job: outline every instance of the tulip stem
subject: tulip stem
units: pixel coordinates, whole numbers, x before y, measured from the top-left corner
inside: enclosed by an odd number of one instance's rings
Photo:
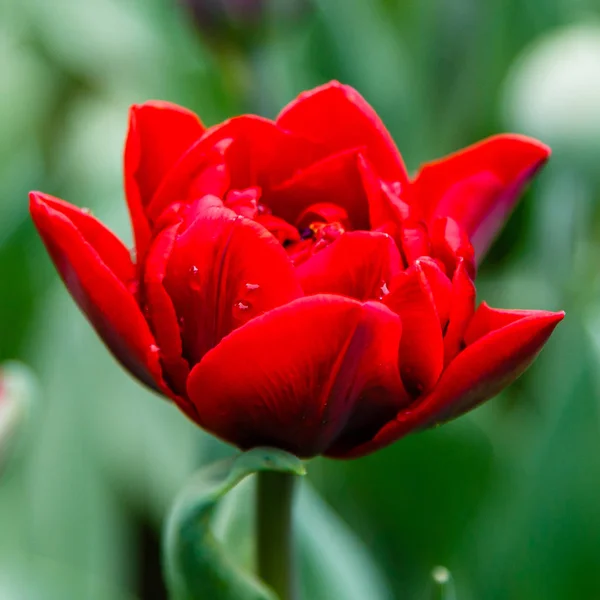
[[[295,563],[293,549],[292,520],[293,499],[296,476],[284,473],[265,471],[257,473],[257,508],[256,512],[257,532],[257,561],[258,575],[267,585],[271,587],[281,600],[296,600],[296,583],[294,573],[294,567]]]

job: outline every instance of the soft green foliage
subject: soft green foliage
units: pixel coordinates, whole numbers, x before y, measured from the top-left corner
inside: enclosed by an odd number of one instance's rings
[[[0,3],[0,198],[0,360],[17,359],[32,365],[41,382],[40,405],[20,454],[0,480],[0,598],[46,600],[162,599],[157,540],[166,511],[182,485],[198,467],[233,452],[192,426],[174,407],[142,389],[116,366],[61,286],[27,217],[27,190],[37,188],[90,208],[131,244],[121,185],[121,154],[129,104],[159,97],[190,106],[210,125],[238,112],[253,111],[269,116],[301,90],[334,77],[356,86],[380,112],[413,171],[420,163],[499,131],[510,130],[537,135],[553,145],[554,155],[538,183],[534,184],[480,270],[479,297],[496,306],[565,309],[568,316],[532,369],[499,399],[450,425],[409,438],[373,456],[353,462],[313,461],[308,477],[321,496],[300,494],[298,513],[299,544],[309,537],[313,554],[301,559],[305,599],[352,598],[351,591],[373,588],[372,598],[427,598],[431,593],[431,568],[441,563],[451,570],[459,600],[555,600],[600,597],[597,563],[600,534],[599,372],[600,354],[600,180],[598,168],[598,117],[598,0],[315,0],[316,10],[295,24],[273,24],[250,55],[238,55],[197,35],[174,0],[10,0]],[[226,525],[239,509],[227,501],[218,512],[215,533],[251,568],[251,529]],[[250,484],[247,480],[230,493],[233,497]],[[570,51],[578,61],[563,64]]]
[[[211,529],[211,518],[217,504],[223,496],[249,475],[263,471],[270,471],[295,475],[305,475],[305,468],[301,461],[295,457],[282,451],[266,448],[257,448],[230,459],[225,459],[198,472],[177,498],[168,518],[164,539],[164,552],[168,586],[173,600],[193,600],[197,598],[213,598],[221,600],[276,600],[276,596],[263,585],[256,577],[237,566],[216,540]]]

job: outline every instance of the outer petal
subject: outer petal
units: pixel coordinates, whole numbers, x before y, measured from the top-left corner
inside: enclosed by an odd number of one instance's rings
[[[123,261],[115,271],[122,273],[132,269],[130,258],[124,247],[116,252],[116,238],[106,230],[102,224],[84,213],[74,214],[78,211],[73,207],[65,208],[65,204],[33,192],[30,196],[30,209],[32,218],[49,253],[68,290],[102,339],[120,363],[142,382],[154,389],[167,393],[162,378],[156,343],[132,294],[123,282],[108,265]],[[98,244],[97,248],[92,245],[92,240]],[[81,230],[77,224],[84,224]]]
[[[563,312],[531,311],[528,315],[487,333],[465,349],[451,362],[433,391],[413,408],[402,411],[367,443],[346,454],[344,458],[360,456],[387,445],[409,433],[457,417],[496,395],[522,374],[533,361],[548,339],[554,329],[564,316]]]
[[[407,390],[416,396],[428,392],[436,383],[443,369],[443,345],[442,330],[433,292],[425,272],[420,264],[416,263],[412,268],[402,274],[396,282],[390,294],[382,300],[387,306],[400,316],[403,330],[398,357],[401,376]]]
[[[387,411],[374,407],[381,421],[392,411],[398,388],[398,378],[395,360],[400,329],[399,319],[382,306],[334,296],[313,296],[298,300],[251,321],[222,340],[193,370],[188,381],[188,393],[198,410],[201,425],[218,436],[243,448],[267,444],[284,448],[300,456],[307,457],[322,453],[348,422],[358,399],[365,390],[376,388],[389,390]]]
[[[184,356],[193,365],[224,336],[247,321],[271,309],[301,296],[302,292],[293,267],[285,251],[271,234],[258,224],[237,215],[231,210],[224,207],[218,198],[205,197],[190,207],[190,212],[177,237],[168,263],[164,285],[173,302],[182,330]]]
[[[100,222],[88,212],[50,195],[37,192],[31,192],[30,197],[33,211],[38,204],[42,204],[53,211],[61,214],[69,220],[80,233],[87,243],[91,245],[108,268],[122,282],[133,292],[137,286],[135,270],[128,250],[116,236]]]
[[[146,215],[146,208],[163,178],[184,153],[204,132],[204,127],[196,115],[184,108],[165,102],[156,101],[130,107],[129,128],[125,145],[124,162],[125,190],[133,227],[138,256],[143,256],[149,242],[150,233]]]
[[[408,179],[402,159],[389,133],[374,110],[357,91],[350,87],[334,81],[315,89],[302,93],[281,112],[276,121],[280,127],[306,137],[320,145],[322,157],[352,148],[363,146],[367,157],[381,177],[388,181],[398,181],[404,184]]]
[[[354,298],[364,301],[382,299],[387,292],[390,282],[401,270],[401,258],[394,242],[387,234],[362,231],[346,233],[326,248],[318,252],[296,268],[304,292],[308,295],[323,293],[337,294]]]
[[[507,134],[492,137],[449,156],[423,166],[413,184],[413,202],[421,208],[426,218],[431,219],[448,216],[456,221],[472,240],[478,259],[483,256],[515,204],[524,187],[550,156],[550,149],[542,143],[524,136]]]

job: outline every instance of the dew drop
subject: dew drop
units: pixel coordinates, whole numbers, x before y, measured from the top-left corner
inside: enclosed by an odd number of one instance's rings
[[[250,305],[242,301],[238,301],[233,307],[240,311],[246,311],[250,309]]]
[[[378,300],[384,300],[382,299],[390,293],[390,291],[386,282],[383,282],[381,286],[380,287],[380,294],[378,298]]]
[[[81,212],[87,215],[91,215],[92,213],[91,209],[86,207],[82,207],[84,208],[81,208]]]
[[[189,268],[190,282],[190,287],[195,290],[201,289],[200,288],[200,283],[198,280],[199,270],[197,266],[193,265]]]
[[[252,283],[246,283],[245,286],[248,291],[254,291],[259,289],[261,285]]]
[[[160,351],[159,347],[155,344],[152,344],[149,346],[150,352],[155,354],[159,352]]]

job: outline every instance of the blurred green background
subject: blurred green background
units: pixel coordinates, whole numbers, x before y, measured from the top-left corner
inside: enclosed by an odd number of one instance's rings
[[[0,6],[0,285],[0,360],[19,359],[31,365],[40,379],[36,410],[22,446],[0,481],[0,599],[5,600],[165,599],[159,560],[161,522],[178,488],[199,465],[232,451],[203,434],[167,403],[137,386],[111,359],[62,287],[27,216],[27,191],[38,188],[90,209],[131,244],[121,181],[121,156],[129,104],[152,98],[171,100],[196,110],[207,125],[248,110],[271,117],[299,92],[333,78],[355,86],[375,107],[391,131],[410,169],[493,133],[507,130],[536,136],[553,147],[553,159],[522,201],[480,270],[478,298],[506,308],[566,309],[568,316],[531,370],[498,399],[448,426],[408,438],[372,456],[348,463],[318,460],[309,464],[309,480],[320,496],[304,489],[298,516],[303,548],[304,600],[433,598],[429,572],[438,563],[453,571],[458,600],[600,599],[600,435],[598,375],[600,348],[600,10],[595,0],[277,0],[270,9],[255,9],[229,20],[197,10],[201,29],[177,0],[5,0]],[[242,554],[250,547],[249,533],[224,510],[218,529]],[[227,3],[196,0],[197,8]]]

